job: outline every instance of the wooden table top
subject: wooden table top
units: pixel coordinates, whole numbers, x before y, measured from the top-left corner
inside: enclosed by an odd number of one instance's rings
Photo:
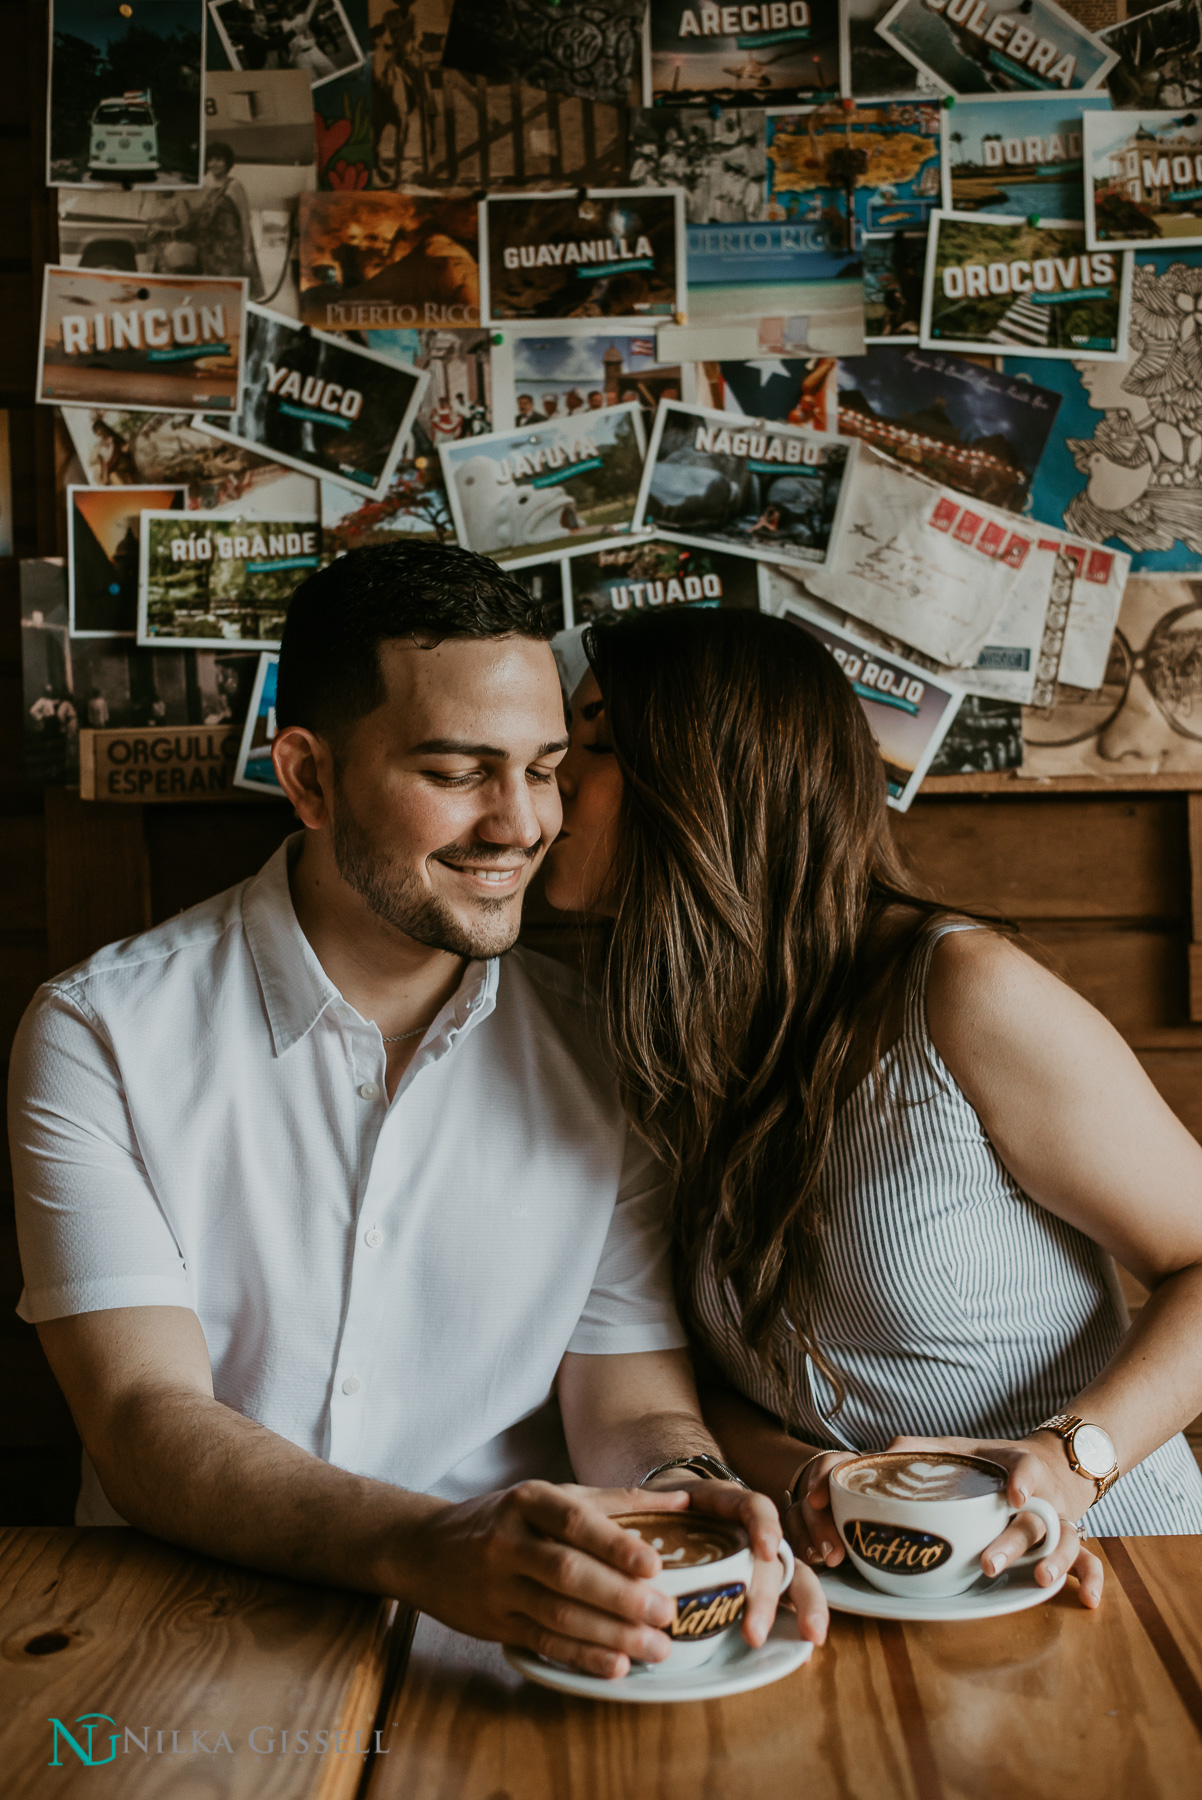
[[[599,1703],[562,1696],[527,1683],[507,1666],[498,1647],[472,1642],[422,1617],[406,1674],[380,1741],[389,1754],[372,1760],[365,1800],[763,1800],[804,1793],[806,1800],[1161,1800],[1196,1800],[1202,1793],[1202,1537],[1098,1539],[1108,1565],[1104,1604],[1093,1614],[1080,1607],[1071,1584],[1048,1604],[984,1623],[901,1625],[834,1615],[828,1643],[805,1666],[768,1688],[724,1700],[657,1707]]]
[[[84,1800],[351,1800],[364,1781],[366,1757],[355,1753],[355,1731],[366,1752],[382,1695],[400,1674],[396,1603],[257,1574],[173,1548],[129,1529],[0,1529],[0,1789],[7,1800],[42,1800],[52,1794]],[[50,1722],[57,1717],[85,1754],[89,1748],[87,1714],[105,1715],[91,1721],[93,1766],[87,1766]],[[308,1728],[309,1753],[297,1754],[296,1733]],[[319,1729],[329,1732],[327,1755],[315,1754]],[[147,1746],[125,1750],[127,1727]],[[115,1758],[108,1764],[113,1730],[121,1733]],[[283,1729],[291,1733],[286,1752],[279,1749]]]

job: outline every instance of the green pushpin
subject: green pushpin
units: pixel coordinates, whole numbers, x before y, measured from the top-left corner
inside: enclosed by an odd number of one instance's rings
[[[491,337],[491,341],[494,346],[502,346],[504,342],[503,334],[499,332],[494,332]]]

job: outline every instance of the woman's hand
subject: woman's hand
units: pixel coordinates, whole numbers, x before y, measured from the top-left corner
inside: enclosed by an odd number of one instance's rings
[[[1080,1604],[1093,1609],[1101,1603],[1104,1568],[1099,1558],[1085,1548],[1074,1522],[1095,1498],[1094,1483],[1073,1473],[1059,1442],[1038,1435],[1026,1440],[980,1440],[957,1437],[933,1438],[898,1436],[888,1446],[889,1451],[945,1451],[984,1458],[1003,1466],[1008,1472],[1006,1499],[1017,1510],[1034,1494],[1049,1501],[1061,1519],[1061,1536],[1055,1551],[1035,1564],[1034,1579],[1040,1586],[1052,1586],[1064,1573],[1077,1576]],[[1033,1514],[1021,1512],[981,1554],[983,1573],[994,1577],[1040,1541],[1044,1527]],[[832,1466],[840,1459],[824,1458]]]
[[[796,1572],[787,1596],[798,1618],[799,1637],[819,1645],[825,1641],[829,1625],[829,1605],[815,1571],[820,1566],[836,1566],[846,1556],[829,1507],[829,1475],[840,1463],[851,1459],[852,1452],[820,1453],[803,1470],[794,1503],[782,1516],[782,1525],[796,1556]]]

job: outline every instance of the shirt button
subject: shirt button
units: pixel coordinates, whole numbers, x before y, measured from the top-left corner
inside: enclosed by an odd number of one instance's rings
[[[344,1394],[349,1396],[358,1393],[361,1383],[357,1377],[352,1375],[345,1379],[342,1384],[342,1390]]]
[[[366,1100],[373,1100],[379,1096],[380,1088],[375,1082],[368,1081],[361,1084],[357,1090],[360,1097]]]
[[[364,1241],[368,1247],[375,1248],[382,1244],[383,1240],[383,1232],[379,1229],[374,1227],[365,1232]]]

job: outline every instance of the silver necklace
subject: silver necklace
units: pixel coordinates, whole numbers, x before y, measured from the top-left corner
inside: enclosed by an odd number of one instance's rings
[[[389,1036],[382,1035],[382,1041],[386,1044],[402,1041],[424,1032],[428,1028],[423,1026],[405,1033]]]

